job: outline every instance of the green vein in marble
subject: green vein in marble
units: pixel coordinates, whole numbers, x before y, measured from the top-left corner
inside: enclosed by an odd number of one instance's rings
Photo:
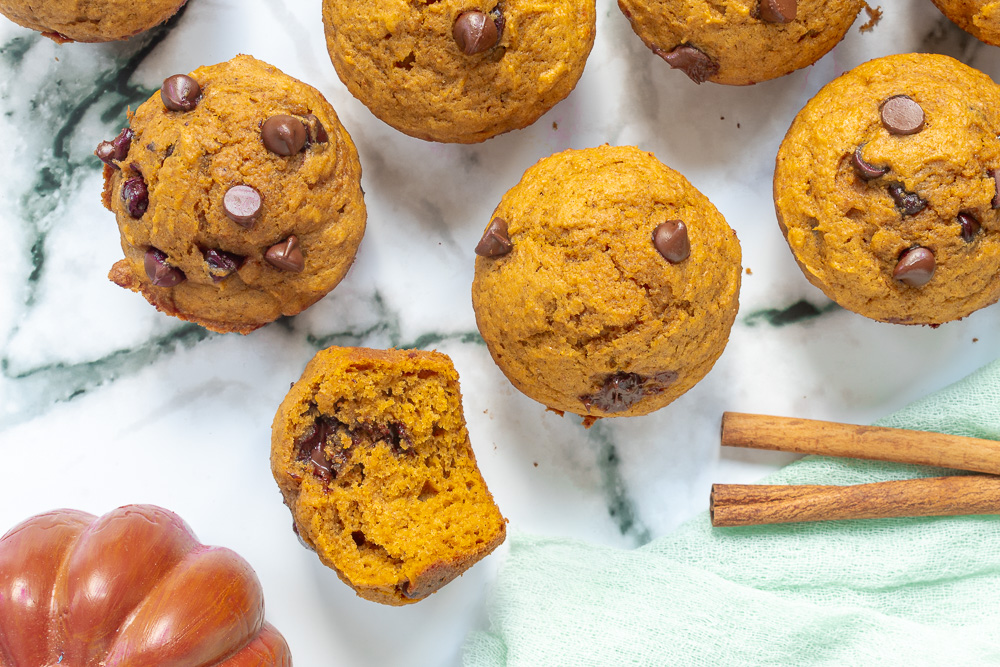
[[[324,349],[332,345],[339,345],[343,346],[360,345],[363,341],[377,337],[387,338],[392,346],[398,346],[398,342],[401,338],[400,328],[398,317],[391,314],[380,293],[375,291],[371,304],[371,309],[375,316],[376,322],[366,327],[350,327],[344,330],[321,335],[309,334],[306,338],[307,343],[317,350]]]
[[[451,334],[429,333],[421,335],[410,345],[403,345],[407,348],[425,349],[442,342],[456,340],[461,343],[468,344],[473,344],[485,346],[485,342],[482,338],[478,331],[474,332],[462,332]]]
[[[637,547],[651,541],[651,532],[639,519],[634,501],[629,494],[620,467],[620,461],[612,434],[612,427],[603,420],[599,420],[586,431],[588,439],[597,446],[597,463],[606,500],[609,515],[616,524],[622,535],[635,539]]]
[[[102,163],[89,153],[82,156],[72,156],[68,148],[86,115],[98,104],[107,106],[100,115],[103,122],[111,124],[100,137],[88,137],[84,144],[96,146],[101,140],[114,136],[125,123],[126,108],[136,105],[153,94],[153,90],[130,82],[135,71],[163,40],[180,19],[181,11],[169,22],[122,46],[122,53],[102,70],[95,72],[89,81],[65,80],[70,71],[55,65],[55,73],[45,79],[31,82],[33,95],[28,102],[32,114],[22,122],[31,123],[39,134],[57,128],[51,138],[51,150],[42,152],[38,157],[39,168],[32,187],[19,198],[19,218],[34,230],[31,252],[32,268],[26,285],[25,304],[29,308],[36,303],[38,283],[44,271],[47,228],[58,223],[47,219],[65,198],[59,193],[70,193],[77,170],[82,167],[91,171],[101,169]],[[0,47],[0,56],[16,71],[39,36],[14,38]]]
[[[13,67],[19,65],[24,59],[26,54],[36,42],[42,38],[40,34],[34,33],[28,36],[19,36],[14,38],[2,46],[0,46],[0,58],[6,66]]]
[[[826,314],[843,310],[836,302],[830,302],[820,308],[804,300],[800,300],[785,308],[781,309],[762,309],[751,313],[744,317],[743,321],[748,326],[756,326],[763,323],[775,327],[779,327],[811,320]]]
[[[11,373],[9,358],[0,359],[0,373],[7,379],[17,382],[17,399],[13,400],[22,406],[5,406],[5,412],[0,414],[0,428],[32,418],[42,407],[53,403],[66,402],[83,395],[93,389],[112,382],[121,377],[134,374],[146,368],[159,359],[182,348],[189,348],[216,335],[195,324],[184,324],[137,347],[117,350],[103,357],[94,360],[72,364],[61,362],[43,365],[18,373]]]
[[[17,398],[9,405],[0,406],[0,427],[28,419],[42,412],[49,405],[70,400],[87,393],[92,389],[136,373],[179,348],[191,348],[204,341],[218,336],[197,325],[185,324],[133,348],[117,350],[97,359],[73,364],[59,362],[37,366],[17,373],[11,372],[11,357],[0,357],[0,375],[17,387]],[[465,344],[484,345],[478,332],[426,333],[409,342],[402,339],[398,314],[391,312],[380,293],[376,291],[367,304],[367,310],[375,315],[375,323],[320,335],[299,333],[295,317],[282,318],[268,326],[281,328],[294,337],[302,336],[308,344],[318,350],[332,345],[389,346],[406,349],[424,349],[443,342],[453,341]]]
[[[390,312],[381,294],[376,290],[372,299],[371,306],[376,318],[376,323],[363,327],[350,327],[344,330],[320,335],[308,334],[305,340],[318,351],[334,345],[341,346],[356,346],[371,345],[372,340],[385,340],[390,347],[401,349],[426,349],[443,342],[454,341],[465,344],[486,345],[478,331],[447,333],[430,332],[419,335],[414,341],[403,341],[398,315]]]

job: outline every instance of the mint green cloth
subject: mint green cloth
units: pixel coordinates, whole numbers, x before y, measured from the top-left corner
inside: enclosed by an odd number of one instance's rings
[[[466,667],[521,666],[724,665],[838,666],[853,665],[1000,665],[1000,516],[844,521],[713,530],[706,512],[671,534],[632,552],[568,540],[512,535],[510,552],[487,603],[491,630],[470,635],[463,658]],[[1000,363],[999,359],[965,379],[885,419],[880,424],[1000,440]],[[852,484],[941,474],[934,468],[809,456],[769,477],[771,483]]]

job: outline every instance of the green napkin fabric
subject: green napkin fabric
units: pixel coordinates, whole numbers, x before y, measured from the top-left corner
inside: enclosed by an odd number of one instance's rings
[[[829,522],[746,528],[712,528],[706,512],[671,534],[632,552],[567,540],[514,535],[489,603],[490,631],[471,634],[463,653],[466,667],[520,666],[725,665],[839,666],[850,665],[1000,665],[1000,516],[983,516]],[[999,359],[965,379],[885,419],[879,424],[1000,440],[1000,363]],[[940,470],[914,466],[809,456],[770,476],[769,483],[852,484],[942,474]]]

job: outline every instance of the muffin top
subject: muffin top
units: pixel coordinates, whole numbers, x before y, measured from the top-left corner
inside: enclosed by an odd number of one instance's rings
[[[632,416],[659,409],[689,389],[706,374],[724,349],[738,306],[741,254],[737,237],[716,208],[681,175],[635,147],[604,147],[565,151],[539,161],[501,200],[478,247],[472,297],[478,326],[496,363],[519,390],[548,407],[587,416]]]
[[[944,55],[907,54],[880,58],[861,65],[826,85],[797,115],[778,151],[774,181],[776,215],[789,245],[807,278],[842,306],[878,321],[934,325],[961,318],[1000,299],[1000,216],[996,177],[1000,162],[1000,89],[989,77]]]
[[[528,125],[569,94],[581,76],[595,37],[595,5],[593,0],[563,0],[556,4],[534,0],[450,0],[402,2],[387,0],[324,0],[323,15],[328,48],[336,71],[349,90],[380,119],[410,136],[441,142],[473,143]]]
[[[366,213],[360,183],[360,166],[354,146],[331,106],[318,91],[247,55],[166,79],[162,89],[138,108],[124,132],[113,141],[100,144],[97,153],[105,162],[105,205],[117,215],[125,258],[116,264],[110,276],[118,284],[140,292],[163,311],[218,331],[250,331],[282,315],[296,314],[323,296],[342,279],[352,262],[365,228]]]
[[[734,85],[747,85],[779,77],[816,62],[842,39],[865,4],[863,0],[689,0],[682,2],[670,0],[619,0],[619,6],[643,42],[672,67],[681,70],[697,83],[706,81]]]
[[[75,0],[48,0],[41,2],[34,0],[0,0],[0,12],[19,25],[41,32],[57,41],[100,42],[123,40],[149,29],[169,19],[185,4],[186,0],[145,0],[141,2],[123,2],[119,0],[90,0],[86,2]]]

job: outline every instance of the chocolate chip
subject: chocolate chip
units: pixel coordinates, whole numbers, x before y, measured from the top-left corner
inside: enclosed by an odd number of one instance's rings
[[[969,213],[961,212],[957,215],[957,219],[961,227],[961,233],[962,237],[965,242],[971,242],[976,233],[978,232],[981,226],[977,219]]]
[[[508,226],[505,220],[497,216],[491,221],[475,249],[475,254],[485,257],[496,257],[506,255],[512,250],[512,243],[509,237]]]
[[[139,219],[145,213],[148,207],[148,189],[142,177],[133,177],[126,180],[122,186],[121,193],[121,198],[125,205],[126,209],[132,218]]]
[[[309,144],[318,143],[326,143],[330,140],[328,134],[322,123],[316,115],[312,114],[308,114],[303,117],[303,121],[307,131],[307,141]]]
[[[606,413],[615,413],[627,410],[644,396],[643,386],[644,380],[640,375],[633,373],[618,372],[607,377],[601,388],[593,394],[580,398],[586,410],[595,407]]]
[[[298,273],[304,270],[304,257],[296,237],[293,234],[283,241],[270,247],[265,254],[266,261],[276,268],[291,272]]]
[[[682,70],[692,81],[699,84],[709,79],[719,71],[719,65],[707,55],[695,47],[688,44],[684,44],[676,47],[667,53],[658,48],[653,48],[654,53],[667,62],[672,68]]]
[[[759,9],[760,18],[764,21],[772,23],[787,23],[795,20],[797,9],[797,0],[760,0]]]
[[[126,126],[113,140],[101,142],[97,147],[94,154],[103,162],[117,168],[116,161],[121,161],[125,159],[131,146],[131,142],[134,137],[134,132]]]
[[[498,35],[497,38],[497,42],[499,42],[503,35],[505,27],[505,17],[501,7],[498,3],[489,13],[496,26]]]
[[[889,170],[889,166],[884,166],[880,167],[873,165],[865,160],[862,155],[863,144],[857,148],[853,154],[851,162],[857,174],[864,180],[871,180],[885,175]]]
[[[935,256],[929,249],[918,246],[907,250],[901,255],[893,272],[893,277],[897,280],[912,287],[919,287],[927,283],[931,278],[935,269]]]
[[[668,262],[675,264],[683,261],[690,256],[690,244],[688,232],[685,224],[679,220],[670,220],[657,225],[652,234],[652,241],[655,248]]]
[[[262,210],[262,199],[260,193],[250,185],[240,184],[227,189],[223,199],[223,208],[226,216],[241,226],[248,228],[259,218]]]
[[[102,162],[116,168],[119,168],[114,164],[115,156],[115,150],[111,141],[103,141],[98,144],[93,154],[98,157]]]
[[[897,183],[893,183],[888,185],[888,191],[903,215],[914,215],[926,208],[927,202],[914,193],[907,192],[901,184]]]
[[[167,263],[167,257],[165,253],[155,247],[151,247],[145,252],[144,263],[144,267],[147,275],[153,284],[162,287],[173,287],[183,282],[186,278],[184,272],[178,268],[172,266]]]
[[[485,52],[492,48],[497,44],[499,37],[499,31],[495,21],[489,14],[476,10],[470,10],[462,13],[457,17],[453,25],[453,37],[460,50],[467,55],[473,55]]]
[[[994,179],[994,195],[991,204],[993,209],[1000,209],[1000,181],[998,181],[998,177],[1000,177],[1000,169],[994,169],[989,171],[990,176]]]
[[[201,97],[201,88],[197,81],[188,75],[179,74],[171,76],[164,80],[160,91],[161,99],[166,108],[172,111],[191,111],[195,109]]]
[[[277,155],[288,156],[297,154],[305,145],[307,137],[305,125],[298,119],[292,116],[281,114],[268,118],[263,124],[261,130],[261,137],[266,148]]]
[[[886,100],[881,107],[881,119],[883,125],[890,134],[901,135],[908,135],[916,133],[923,129],[925,121],[924,112],[918,103],[908,96],[902,95],[897,95]]]
[[[214,282],[220,282],[234,272],[241,266],[245,259],[243,256],[216,249],[210,249],[204,252],[205,260],[209,267],[209,272]]]

